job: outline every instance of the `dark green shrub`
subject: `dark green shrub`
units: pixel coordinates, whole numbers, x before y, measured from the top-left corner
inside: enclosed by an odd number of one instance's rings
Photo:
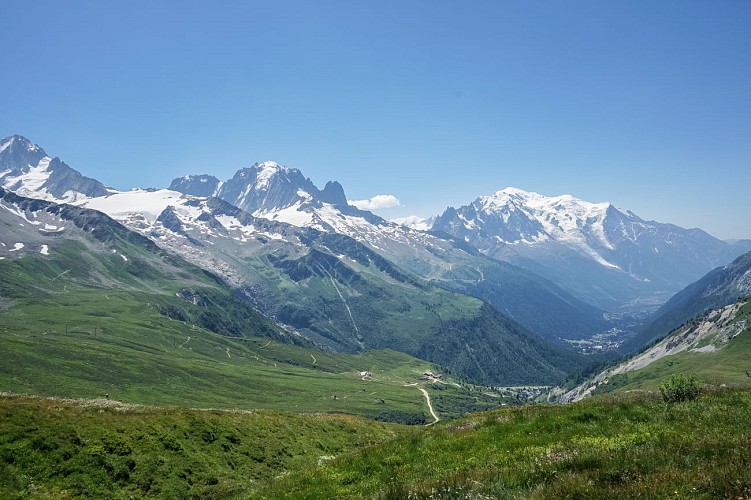
[[[671,376],[663,381],[659,387],[661,393],[664,401],[669,403],[688,401],[696,399],[701,392],[702,383],[695,375],[689,375],[677,374]]]

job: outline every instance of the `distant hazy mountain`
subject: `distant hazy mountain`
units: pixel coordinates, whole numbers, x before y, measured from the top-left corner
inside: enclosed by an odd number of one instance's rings
[[[405,270],[450,290],[468,294],[482,299],[531,330],[548,339],[581,339],[607,328],[602,311],[575,298],[549,281],[518,267],[483,256],[472,247],[448,235],[430,234],[387,221],[371,213],[348,205],[341,184],[330,181],[322,191],[298,170],[281,166],[273,162],[262,162],[240,170],[228,181],[222,182],[209,175],[188,176],[172,180],[171,189],[197,196],[216,196],[256,217],[351,237]]]
[[[699,316],[711,309],[725,306],[734,302],[739,298],[751,296],[751,252],[747,252],[728,265],[713,270],[697,281],[676,294],[653,315],[644,329],[622,346],[625,351],[635,351],[664,336],[671,330],[691,319]]]
[[[435,220],[435,217],[422,218],[415,216],[408,216],[406,217],[391,219],[391,222],[398,224],[405,227],[418,230],[427,231],[431,230]]]
[[[643,220],[630,211],[622,211],[608,203],[590,203],[568,195],[549,197],[508,187],[489,196],[481,196],[470,204],[457,209],[449,208],[434,221],[433,229],[451,234],[478,248],[484,254],[516,264],[548,278],[583,299],[600,307],[613,310],[627,303],[642,301],[651,296],[666,296],[684,287],[714,267],[724,264],[751,248],[751,241],[744,240],[730,244],[717,239],[699,229],[684,229],[674,225]]]
[[[58,158],[52,158],[46,154],[44,150],[23,137],[16,135],[0,140],[0,186],[21,195],[50,200],[68,202],[88,197],[104,196],[108,193],[106,186],[96,180],[83,176],[78,172],[72,169]]]

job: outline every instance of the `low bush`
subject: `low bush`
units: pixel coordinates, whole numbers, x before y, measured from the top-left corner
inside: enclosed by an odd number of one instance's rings
[[[661,393],[664,401],[671,403],[695,400],[701,392],[702,386],[701,380],[693,375],[676,374],[664,380],[659,387]]]

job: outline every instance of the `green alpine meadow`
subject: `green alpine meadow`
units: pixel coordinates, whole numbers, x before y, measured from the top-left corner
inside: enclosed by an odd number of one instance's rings
[[[354,416],[313,413],[152,407],[107,400],[77,400],[33,397],[3,394],[0,401],[3,423],[0,434],[0,494],[5,498],[149,497],[240,498],[684,498],[746,498],[751,492],[751,475],[748,464],[751,459],[751,391],[713,387],[689,402],[667,402],[657,393],[632,393],[596,398],[568,405],[536,405],[478,413],[424,427],[385,423]]]

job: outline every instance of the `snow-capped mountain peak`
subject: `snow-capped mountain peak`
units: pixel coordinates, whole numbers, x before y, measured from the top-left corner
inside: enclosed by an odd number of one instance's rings
[[[108,189],[98,181],[84,176],[72,169],[56,157],[52,158],[41,148],[22,136],[14,135],[0,141],[0,186],[19,195],[59,202],[70,202],[85,198],[104,195],[108,193]]]
[[[566,211],[585,216],[603,213],[612,205],[608,202],[600,203],[592,203],[567,194],[551,197],[545,196],[535,192],[527,191],[512,187],[508,187],[488,196],[482,196],[478,198],[484,207],[489,209],[506,206],[510,204],[521,205],[543,211],[554,211],[559,212]]]
[[[609,202],[592,203],[567,194],[551,197],[511,187],[478,198],[468,205],[455,209],[451,207],[435,220],[433,228],[463,239],[488,255],[525,266],[570,289],[580,288],[585,298],[607,308],[606,302],[596,302],[608,298],[602,292],[606,280],[625,282],[625,288],[640,290],[646,286],[659,291],[675,291],[710,269],[733,257],[728,245],[701,231],[683,229],[676,226],[643,220],[632,212],[618,209]],[[589,278],[594,284],[591,288],[581,287]],[[606,273],[617,273],[614,278]]]
[[[11,147],[14,147],[31,152],[44,152],[38,145],[34,144],[26,138],[22,136],[18,135],[14,135],[3,139],[0,143],[0,153]]]
[[[591,203],[567,194],[550,197],[512,187],[507,187],[488,196],[480,196],[471,206],[482,222],[487,218],[495,218],[504,225],[504,231],[497,235],[503,243],[535,244],[539,242],[549,240],[566,241],[588,254],[604,265],[612,265],[591,251],[591,245],[612,249],[612,244],[605,233],[604,222],[611,204],[607,203]],[[470,228],[478,223],[467,218],[468,214],[461,214],[465,227]]]
[[[347,209],[347,200],[341,185],[334,181],[329,181],[322,191],[317,187],[297,169],[283,166],[273,161],[256,162],[249,167],[238,170],[232,178],[224,182],[220,182],[212,176],[190,176],[173,180],[169,188],[195,196],[213,196],[222,199],[255,216],[300,225],[309,225],[320,218],[315,212],[328,213],[332,210],[322,210],[327,206],[332,207],[341,206]]]
[[[288,171],[287,167],[283,167],[273,161],[265,161],[263,162],[257,163],[253,166],[257,169],[256,180],[256,189],[268,189],[271,178],[281,171]]]

